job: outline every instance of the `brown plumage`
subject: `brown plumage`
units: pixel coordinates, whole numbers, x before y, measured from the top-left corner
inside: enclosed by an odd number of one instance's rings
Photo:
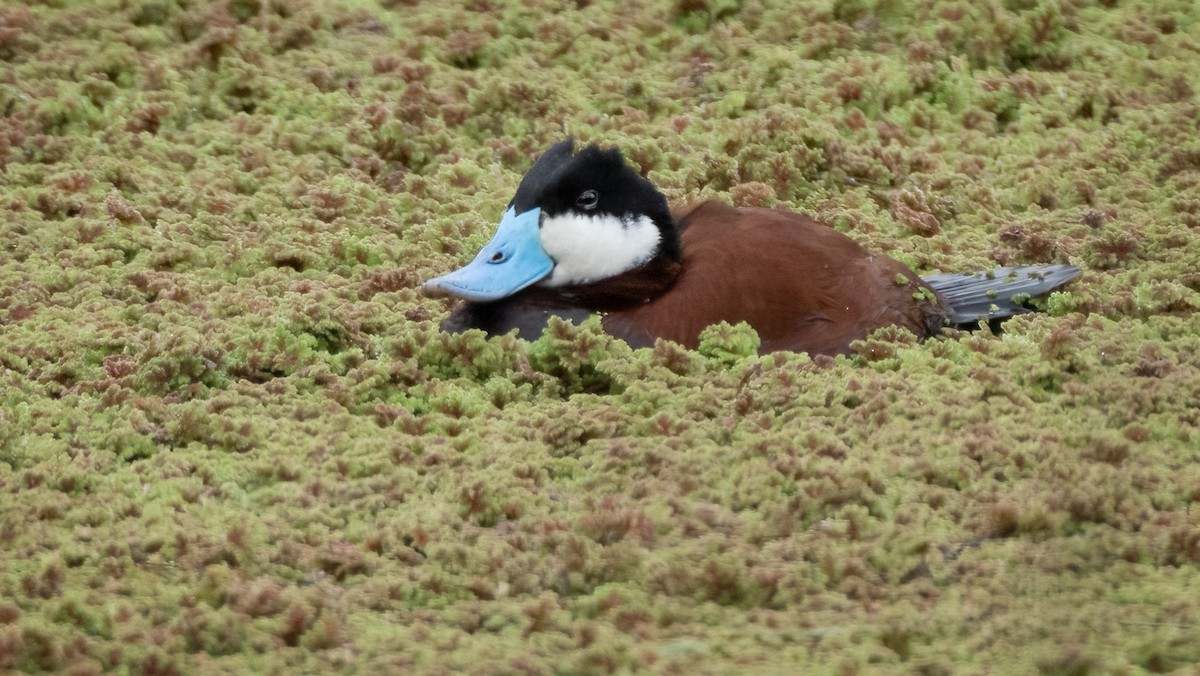
[[[882,326],[899,325],[924,338],[945,325],[945,316],[936,303],[914,297],[914,293],[926,285],[906,267],[888,256],[871,253],[838,231],[799,214],[777,210],[732,207],[707,201],[679,217],[683,255],[681,273],[664,293],[641,304],[604,315],[604,330],[638,345],[652,343],[654,337],[663,337],[694,348],[701,329],[721,321],[749,323],[760,334],[762,352],[785,350],[826,354],[847,353],[851,342]]]

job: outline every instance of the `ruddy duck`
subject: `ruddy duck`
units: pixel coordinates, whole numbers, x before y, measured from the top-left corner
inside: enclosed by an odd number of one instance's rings
[[[899,325],[923,338],[935,335],[945,326],[1000,318],[1025,311],[1023,299],[1052,291],[1079,274],[1078,267],[1066,265],[998,269],[985,274],[918,276],[895,259],[868,251],[847,236],[804,215],[781,210],[733,207],[712,201],[672,211],[662,193],[625,163],[619,151],[590,145],[576,152],[570,139],[552,146],[525,174],[493,238],[467,266],[424,283],[422,291],[430,297],[452,296],[464,299],[442,326],[453,333],[476,327],[494,335],[516,329],[523,338],[537,338],[552,315],[576,321],[599,313],[604,330],[636,347],[651,346],[658,337],[695,348],[702,329],[719,322],[747,322],[759,333],[762,353],[785,350],[824,354],[847,353],[852,342],[883,326]]]

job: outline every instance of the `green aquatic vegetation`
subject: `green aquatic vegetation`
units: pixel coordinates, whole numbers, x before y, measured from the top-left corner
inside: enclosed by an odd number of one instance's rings
[[[382,1],[58,2],[0,10],[0,568],[0,670],[71,672],[738,672],[1171,672],[1197,662],[1197,530],[1200,351],[1198,244],[1200,163],[1195,131],[1197,6],[1191,2],[890,0],[414,3]],[[712,326],[695,352],[667,342],[636,351],[604,334],[598,321],[558,323],[536,339],[438,332],[449,306],[417,294],[421,281],[459,264],[485,242],[533,156],[563,135],[615,145],[676,203],[707,199],[805,211],[923,273],[1045,262],[1076,262],[1085,274],[1068,288],[1032,302],[1046,312],[921,342],[908,332],[884,328],[856,343],[850,357],[757,356],[758,338],[748,326]]]
[[[702,331],[699,340],[698,352],[707,357],[723,363],[733,364],[756,355],[760,346],[760,340],[753,328],[743,322],[735,326],[723,322]]]

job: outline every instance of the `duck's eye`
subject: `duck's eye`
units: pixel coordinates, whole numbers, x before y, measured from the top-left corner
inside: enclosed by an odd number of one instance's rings
[[[599,194],[594,190],[587,190],[582,192],[577,199],[577,206],[585,210],[590,210],[595,209],[598,204]]]
[[[489,262],[494,263],[500,263],[504,261],[507,257],[505,253],[501,251],[498,251],[490,257]]]

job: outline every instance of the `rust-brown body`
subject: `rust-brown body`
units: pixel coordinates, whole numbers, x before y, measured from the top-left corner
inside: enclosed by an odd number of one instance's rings
[[[708,201],[674,214],[681,236],[683,259],[677,262],[661,257],[615,277],[581,286],[559,288],[535,287],[493,303],[465,303],[445,322],[447,331],[478,327],[495,334],[518,328],[524,337],[536,338],[551,314],[578,321],[592,313],[601,313],[604,330],[636,346],[650,346],[660,337],[694,348],[704,327],[721,322],[747,322],[760,334],[762,353],[785,350],[824,354],[846,353],[852,341],[865,337],[871,330],[890,325],[902,326],[925,338],[946,325],[944,311],[917,291],[929,288],[904,265],[885,255],[872,253],[838,231],[803,215],[779,210],[731,207]]]

